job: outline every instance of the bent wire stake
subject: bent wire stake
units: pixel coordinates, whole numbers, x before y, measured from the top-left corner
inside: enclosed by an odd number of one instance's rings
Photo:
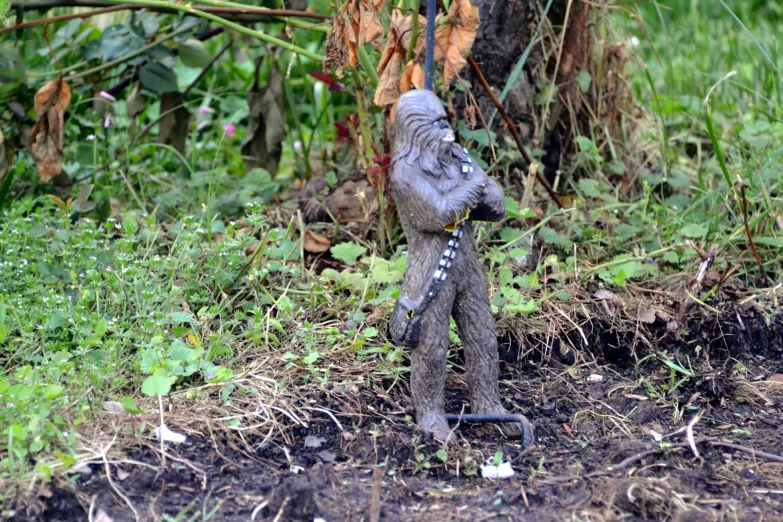
[[[468,423],[519,423],[522,427],[522,432],[521,439],[524,451],[526,450],[534,443],[534,427],[524,415],[518,414],[446,414],[446,417],[449,422]]]

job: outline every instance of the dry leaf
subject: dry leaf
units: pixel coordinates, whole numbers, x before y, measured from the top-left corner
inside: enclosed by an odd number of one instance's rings
[[[379,50],[383,48],[382,41],[384,30],[380,17],[384,4],[384,0],[348,0],[333,20],[333,27],[327,39],[326,51],[323,66],[324,72],[335,66],[335,73],[338,78],[342,77],[345,67],[357,67],[359,62],[358,53],[359,46],[369,43]]]
[[[773,382],[779,383],[783,383],[783,374],[775,374],[771,376],[769,380]]]
[[[410,41],[412,37],[412,16],[403,16],[400,11],[395,10],[392,14],[390,25],[390,29],[396,36],[399,42],[403,47],[406,54],[410,48]],[[419,26],[420,30],[415,45],[415,53],[418,54],[424,48],[425,40],[423,34],[426,27],[426,18],[419,14]]]
[[[396,45],[393,47],[387,47],[379,65],[379,82],[373,100],[376,106],[382,107],[388,105],[394,104],[400,96],[398,81],[399,72],[403,62],[404,56],[401,45]],[[387,51],[391,48],[390,52]]]
[[[259,82],[258,72],[261,65],[260,60],[257,65],[256,76],[253,86],[245,93],[249,109],[249,119],[246,136],[246,140],[242,147],[242,155],[247,158],[246,163],[248,170],[255,168],[262,168],[266,170],[273,176],[277,174],[282,153],[282,143],[285,137],[284,97],[283,80],[283,75],[277,67],[271,67],[266,85],[262,89]]]
[[[7,174],[10,167],[10,156],[7,151],[5,139],[1,128],[0,130],[0,187],[2,187],[4,183]]]
[[[161,95],[160,108],[161,115],[165,113],[159,123],[158,143],[169,144],[176,150],[184,155],[190,115],[190,114],[185,106],[180,102],[178,106],[174,107],[180,97],[180,93],[174,92],[168,92]]]
[[[146,106],[146,101],[141,92],[141,84],[137,81],[126,101],[126,107],[129,118],[134,118],[145,110]]]
[[[449,9],[446,22],[435,34],[435,47],[434,60],[439,63],[445,61],[444,70],[444,89],[448,87],[452,81],[464,67],[467,63],[466,59],[472,47],[476,37],[476,32],[479,25],[479,13],[478,8],[472,5],[469,0],[454,0]]]
[[[360,13],[360,24],[358,38],[359,45],[366,43],[372,44],[377,50],[381,50],[382,46],[382,38],[384,33],[384,29],[380,19],[380,13],[384,4],[384,0],[362,0],[359,5]]]
[[[38,170],[39,176],[43,182],[48,182],[60,174],[62,170],[62,156],[64,136],[64,112],[70,104],[71,96],[70,87],[59,77],[44,85],[35,95],[35,109],[39,119],[31,130],[29,137],[30,149]]]
[[[642,322],[649,324],[655,323],[656,319],[656,311],[651,308],[647,308],[639,312],[637,319]]]
[[[401,94],[408,92],[411,88],[422,89],[424,88],[424,72],[421,64],[417,63],[412,60],[410,60],[405,66],[402,76],[401,76],[398,84]]]
[[[310,253],[322,253],[327,251],[331,246],[331,241],[324,236],[313,232],[309,229],[305,229],[304,250]]]
[[[348,0],[333,19],[333,27],[328,37],[323,64],[324,72],[335,66],[335,75],[341,79],[345,67],[356,67],[358,63],[358,34],[360,30],[360,23],[361,15],[357,0]]]

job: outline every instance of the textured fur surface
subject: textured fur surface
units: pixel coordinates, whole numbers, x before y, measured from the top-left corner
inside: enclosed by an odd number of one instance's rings
[[[472,413],[502,414],[498,386],[498,354],[496,332],[487,291],[484,270],[478,259],[470,220],[498,221],[505,215],[505,200],[502,188],[474,162],[468,160],[467,151],[453,142],[453,132],[448,126],[445,112],[436,96],[427,90],[414,90],[403,95],[397,103],[396,112],[395,147],[390,181],[400,220],[408,242],[408,261],[401,292],[403,297],[415,301],[423,297],[450,237],[447,228],[470,211],[456,260],[437,296],[422,315],[419,344],[411,350],[411,388],[418,424],[443,441],[448,440],[449,432],[444,411],[444,391],[450,315],[454,317],[463,343]],[[467,161],[473,166],[468,172],[463,167]],[[512,425],[507,431],[519,431],[519,426]]]

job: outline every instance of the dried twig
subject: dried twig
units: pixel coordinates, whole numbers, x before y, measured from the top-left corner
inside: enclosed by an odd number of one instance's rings
[[[106,7],[85,12],[73,13],[19,23],[8,27],[0,28],[0,35],[40,25],[65,21],[77,18],[85,19],[94,16],[128,9],[125,5],[113,5],[115,6]]]
[[[481,85],[505,122],[520,152],[525,160],[529,165],[533,165],[534,161],[527,151],[520,137],[516,127],[511,121],[509,116],[485,79],[478,65],[470,55],[467,60]],[[558,195],[543,175],[537,169],[535,172],[536,178],[545,189],[550,197],[560,208],[564,207]]]
[[[267,9],[249,6],[241,8],[227,7],[191,6],[195,10],[210,13],[235,21],[249,23],[263,21],[273,18],[305,18],[324,21],[332,19],[329,15],[314,13],[306,11]],[[104,8],[110,6],[114,6],[124,10],[139,10],[143,9],[147,11],[165,13],[176,13],[176,9],[171,9],[161,6],[140,5],[134,4],[114,4],[97,0],[20,0],[11,2],[12,8],[20,8],[24,11],[39,10],[46,10],[65,7],[81,7]],[[60,20],[44,19],[35,22],[44,23]],[[82,13],[74,17],[83,16],[87,13]],[[9,29],[16,29],[18,25]]]
[[[690,246],[699,254],[702,259],[702,263],[700,265],[696,276],[688,285],[685,290],[685,296],[680,306],[680,315],[683,320],[697,301],[693,297],[698,298],[705,278],[713,264],[718,251],[718,245],[712,245],[709,250],[706,254],[689,241],[685,243]]]
[[[693,428],[701,419],[703,414],[700,410],[699,412],[688,424],[686,430],[686,437],[693,453],[696,459],[700,459],[701,457],[698,451],[694,437],[693,432]]]
[[[718,441],[706,438],[702,438],[682,443],[672,444],[649,450],[637,453],[625,459],[616,465],[610,466],[607,469],[595,471],[581,476],[568,476],[554,477],[550,479],[540,480],[535,481],[539,484],[557,484],[582,479],[582,480],[595,478],[609,475],[610,473],[620,471],[645,458],[660,453],[676,448],[694,447],[697,444],[703,443],[708,444],[713,447],[723,447],[748,454],[756,458],[783,463],[783,456],[773,454],[757,450],[744,446],[732,443]],[[700,418],[699,414],[694,420]]]
[[[773,454],[757,450],[744,446],[732,443],[717,441],[701,440],[698,442],[706,442],[715,447],[722,447],[752,455],[753,457],[780,463],[783,463],[783,456]]]
[[[744,184],[740,180],[739,186],[742,199],[741,203],[742,207],[743,220],[744,226],[750,247],[760,271],[760,282],[762,286],[767,286],[767,276],[764,267],[751,233],[748,220],[748,201],[746,195]]]
[[[380,510],[381,506],[380,499],[380,486],[382,474],[381,468],[375,467],[373,474],[373,483],[371,497],[369,518],[370,522],[380,522]]]

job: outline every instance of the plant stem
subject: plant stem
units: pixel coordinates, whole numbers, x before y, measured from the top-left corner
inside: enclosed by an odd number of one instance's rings
[[[427,0],[426,21],[425,54],[425,65],[424,69],[425,79],[425,89],[431,91],[433,87],[434,48],[435,38],[435,32],[437,5],[437,0]]]
[[[193,27],[183,27],[166,35],[155,41],[145,45],[137,50],[116,59],[78,73],[66,77],[67,80],[72,80],[87,76],[105,69],[113,67],[143,54],[166,41],[175,37],[191,29]]]
[[[420,0],[412,0],[412,19],[411,36],[409,48],[407,52],[406,61],[409,61],[413,59],[415,54],[416,43],[419,35],[419,18]]]
[[[369,80],[373,88],[377,88],[379,80],[376,70],[367,52],[363,46],[359,46],[359,50],[358,53],[362,68],[366,71]]]
[[[365,106],[364,88],[360,74],[354,69],[352,73],[355,86],[359,119],[359,125],[363,146],[363,153],[359,156],[366,173],[370,167],[370,160],[373,156],[372,143],[372,135],[369,125],[368,116]],[[384,216],[385,210],[383,188],[383,180],[378,186],[379,210],[379,226],[380,248],[382,253],[385,252],[385,221]],[[377,168],[381,169],[380,164]]]
[[[136,5],[157,8],[166,8],[186,14],[206,19],[250,37],[256,38],[267,43],[280,47],[315,61],[323,61],[323,56],[262,32],[248,28],[220,17],[212,13],[197,9],[191,5],[182,5],[162,0],[135,0],[128,2],[121,0],[105,0],[107,3]]]

